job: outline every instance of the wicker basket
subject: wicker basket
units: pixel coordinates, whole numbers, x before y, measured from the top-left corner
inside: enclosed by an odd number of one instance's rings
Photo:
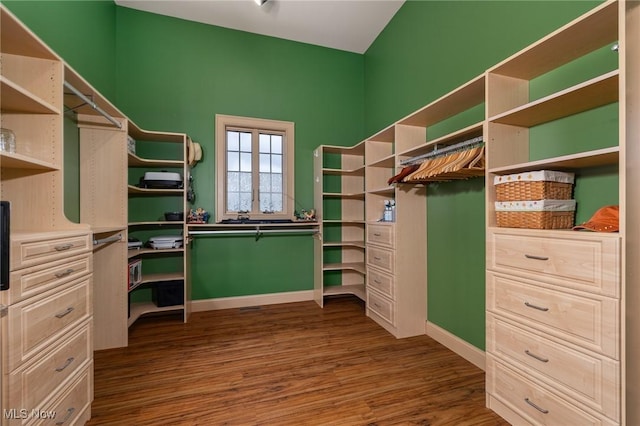
[[[539,200],[516,201],[498,202],[495,203],[496,222],[498,227],[522,228],[535,229],[568,229],[573,227],[574,223],[575,206],[576,204],[575,200],[546,200]]]
[[[537,229],[569,229],[573,227],[574,221],[574,211],[567,212],[563,211],[533,211],[529,212],[521,211],[496,211],[497,227]]]
[[[496,189],[496,201],[542,200],[546,199],[565,200],[572,198],[572,190],[574,178],[574,174],[552,171],[547,171],[543,170],[512,175],[496,176],[494,180],[494,184]]]

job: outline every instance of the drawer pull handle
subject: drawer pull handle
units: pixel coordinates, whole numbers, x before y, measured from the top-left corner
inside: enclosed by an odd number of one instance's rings
[[[529,303],[530,302],[524,302],[525,306],[538,310],[545,312],[549,310],[549,308],[537,306]]]
[[[73,307],[69,307],[64,311],[55,315],[55,317],[60,318],[62,318],[67,315],[71,313],[74,309]]]
[[[70,419],[73,414],[75,410],[76,409],[72,407],[67,410],[67,414],[66,415],[63,419],[56,423],[57,426],[63,425],[65,423]]]
[[[535,359],[544,363],[550,362],[548,358],[544,358],[531,352],[528,349],[524,351],[527,355]]]
[[[69,268],[64,271],[60,272],[54,274],[56,278],[61,278],[69,275],[76,271],[73,269]]]
[[[62,244],[64,245],[59,245],[54,247],[56,251],[64,251],[69,249],[73,247],[73,244]]]
[[[378,260],[378,261],[382,259],[379,257],[374,256],[374,260]]]
[[[374,233],[373,235],[377,237],[380,237],[381,235],[381,233]]]
[[[529,398],[525,397],[524,400],[526,403],[534,408],[544,414],[548,414],[549,412],[549,410],[541,408],[536,404],[532,402]]]
[[[74,360],[74,357],[70,357],[66,360],[65,364],[60,367],[58,367],[54,370],[57,372],[61,372],[67,368]]]
[[[382,284],[381,283],[378,279],[374,279],[373,281],[378,284]]]
[[[544,256],[540,256],[525,254],[524,256],[529,259],[547,261],[545,260],[549,260],[549,257]]]

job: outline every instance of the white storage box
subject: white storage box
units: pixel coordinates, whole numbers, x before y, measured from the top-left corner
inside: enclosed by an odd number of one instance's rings
[[[148,242],[150,247],[154,249],[168,249],[181,248],[183,244],[183,237],[179,235],[178,236],[172,235],[163,235],[161,236],[155,236],[150,238]]]

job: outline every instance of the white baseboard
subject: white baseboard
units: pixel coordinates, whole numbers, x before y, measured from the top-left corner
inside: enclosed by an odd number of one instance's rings
[[[485,352],[481,350],[446,330],[432,323],[427,321],[425,329],[426,334],[443,345],[475,365],[484,371],[485,369]]]
[[[223,309],[248,307],[264,305],[309,301],[313,299],[314,293],[312,289],[307,291],[285,292],[268,294],[244,296],[220,298],[196,300],[192,301],[192,312],[197,312]]]

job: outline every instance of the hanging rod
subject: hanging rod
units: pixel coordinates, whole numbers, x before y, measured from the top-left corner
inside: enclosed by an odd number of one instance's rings
[[[255,235],[256,242],[264,234],[316,234],[320,232],[318,230],[300,229],[267,229],[265,230],[257,229],[255,230],[211,230],[189,231],[189,236],[217,236],[250,235]]]
[[[401,161],[400,164],[402,166],[414,164],[423,160],[434,157],[446,154],[447,153],[480,144],[483,142],[483,136],[479,136],[474,138],[438,149],[437,144],[434,149],[430,152]]]
[[[122,124],[115,119],[105,111],[102,109],[93,101],[65,80],[63,85],[74,93],[77,96],[90,106],[93,109],[99,113],[103,116],[109,121],[113,124],[120,129],[122,128]]]
[[[101,239],[94,239],[93,244],[96,245],[109,243],[122,240],[122,234],[118,234],[110,237],[108,237]]]

